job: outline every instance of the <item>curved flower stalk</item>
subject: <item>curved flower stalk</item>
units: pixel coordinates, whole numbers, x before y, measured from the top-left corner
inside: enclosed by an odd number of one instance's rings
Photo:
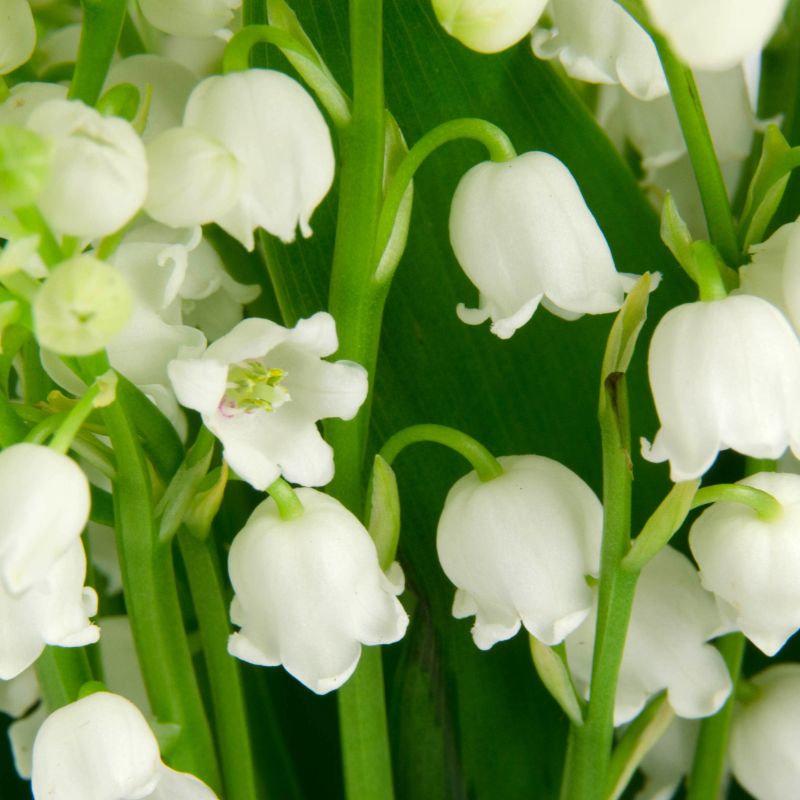
[[[751,508],[738,503],[718,502],[706,509],[692,526],[689,537],[689,543],[700,570],[703,586],[718,598],[723,615],[731,618],[748,639],[768,656],[775,655],[800,626],[800,589],[796,578],[800,567],[800,475],[781,473],[761,473],[742,479],[741,484],[763,490],[777,499],[784,509],[777,519],[760,519]]]
[[[138,135],[127,121],[114,117],[103,117],[95,110],[78,101],[50,100],[35,107],[27,117],[26,126],[49,142],[52,149],[51,175],[36,203],[55,232],[88,239],[95,239],[115,232],[130,220],[140,209],[144,202],[147,188],[147,164],[144,147]]]
[[[747,0],[644,0],[644,4],[655,27],[664,34],[680,58],[694,69],[723,70],[731,67],[761,50],[776,28],[789,0],[761,0],[757,4]]]
[[[241,6],[242,0],[139,0],[139,6],[143,15],[152,26],[166,33],[182,37],[209,37],[219,33],[225,33],[225,28],[234,20],[234,12]]]
[[[39,729],[33,749],[32,789],[35,800],[83,800],[87,798],[155,800],[214,800],[216,796],[206,785],[192,775],[173,771],[161,761],[157,741],[140,711],[124,697],[106,692],[97,692],[59,709],[48,717]]]
[[[28,0],[3,0],[2,11],[2,25],[0,25],[0,76],[11,72],[26,62],[31,56],[36,44],[36,31],[33,17]]]
[[[338,350],[335,321],[328,313],[320,312],[289,329],[267,320],[254,318],[242,320],[229,334],[214,342],[200,358],[173,360],[167,368],[177,399],[183,406],[200,411],[205,425],[222,441],[226,462],[245,480],[257,489],[265,489],[282,474],[289,482],[319,487],[329,482],[334,474],[333,450],[322,438],[316,426],[318,420],[331,417],[351,420],[367,396],[367,373],[360,365],[345,361],[330,363],[320,360]]]
[[[666,688],[668,702],[678,716],[693,719],[717,713],[731,692],[731,681],[727,668],[718,651],[706,642],[722,632],[722,621],[711,594],[702,589],[697,572],[686,557],[670,547],[665,547],[643,569],[637,585],[616,691],[613,725],[621,725],[634,719],[653,695]],[[566,641],[567,657],[578,688],[588,697],[594,641],[596,609]]]
[[[547,645],[557,644],[580,625],[591,609],[593,594],[586,581],[586,575],[598,576],[603,511],[598,498],[580,478],[560,463],[544,457],[531,455],[499,458],[504,474],[482,483],[474,471],[461,479],[449,491],[437,530],[437,549],[444,572],[457,588],[453,606],[454,617],[476,616],[471,635],[478,647],[485,650],[517,633],[521,624],[534,636]]]
[[[765,300],[747,295],[733,295],[720,300],[684,304],[670,310],[657,325],[649,350],[649,377],[661,426],[652,445],[643,440],[642,457],[653,462],[669,461],[672,481],[696,479],[710,468],[720,450],[729,448],[756,458],[778,458],[789,445],[795,454],[800,453],[800,418],[796,411],[800,403],[800,342],[783,315]]]
[[[261,227],[286,242],[293,242],[298,224],[304,236],[310,236],[309,217],[328,192],[333,179],[335,163],[329,130],[318,108],[300,84],[278,71],[251,70],[205,79],[191,92],[181,128],[170,129],[149,142],[147,153],[152,175],[145,209],[156,220],[176,228],[215,221],[249,250],[254,249],[254,229]]]
[[[403,590],[404,580],[399,564],[394,563],[385,573],[381,570],[375,545],[363,525],[338,501],[313,489],[299,489],[296,494],[304,509],[299,516],[282,520],[274,499],[267,499],[258,506],[232,543],[227,566],[235,592],[230,619],[242,629],[230,637],[229,653],[256,665],[281,666],[314,692],[322,695],[339,687],[351,676],[360,658],[361,646],[394,643],[404,635],[409,619],[396,597]]]
[[[645,101],[668,94],[668,88],[658,55],[651,38],[615,0],[551,0],[552,28],[539,27],[533,32],[532,45],[535,56],[544,59],[558,58],[571,77],[592,83],[619,84],[633,96]]]
[[[468,309],[459,304],[457,311],[460,318],[468,324],[480,324],[491,317],[491,331],[501,338],[508,338],[531,318],[540,303],[553,313],[568,319],[575,319],[586,313],[596,314],[613,312],[621,306],[624,294],[625,279],[617,273],[606,241],[569,170],[554,156],[542,152],[529,152],[505,162],[484,162],[470,169],[462,178],[453,197],[450,215],[450,239],[456,258],[481,295],[478,309]]]
[[[547,0],[433,0],[433,9],[440,24],[448,33],[470,49],[484,53],[494,53],[507,49],[522,39],[534,26],[545,9]]]
[[[745,701],[737,708],[732,721],[729,755],[731,769],[736,779],[757,800],[791,800],[800,782],[800,764],[797,755],[800,744],[800,664],[779,664],[766,669],[751,679],[756,691],[753,697]]]

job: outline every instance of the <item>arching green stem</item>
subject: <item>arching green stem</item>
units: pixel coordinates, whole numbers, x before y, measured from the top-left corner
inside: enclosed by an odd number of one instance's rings
[[[485,482],[501,476],[504,471],[501,465],[488,449],[475,439],[456,429],[447,426],[434,424],[421,424],[408,427],[396,433],[388,439],[380,451],[380,455],[390,466],[403,449],[413,444],[428,442],[441,444],[460,454],[470,463],[477,473],[480,480]]]
[[[459,139],[473,139],[485,145],[492,160],[499,162],[510,160],[516,156],[516,152],[509,138],[502,129],[484,120],[475,118],[464,118],[449,121],[438,126],[424,135],[411,149],[400,164],[390,182],[383,201],[376,234],[375,261],[376,265],[390,240],[396,217],[403,199],[415,173],[426,159],[437,149],[443,145]],[[387,270],[381,273],[376,273],[375,278],[378,282],[386,282],[390,280],[394,270]]]
[[[279,478],[267,488],[267,491],[276,503],[281,519],[285,521],[301,516],[304,512],[303,505],[292,487],[283,478]]]
[[[769,522],[780,518],[783,513],[783,508],[779,501],[767,492],[744,484],[720,484],[702,488],[697,492],[691,505],[692,509],[716,502],[733,502],[742,504],[751,508],[762,521]]]

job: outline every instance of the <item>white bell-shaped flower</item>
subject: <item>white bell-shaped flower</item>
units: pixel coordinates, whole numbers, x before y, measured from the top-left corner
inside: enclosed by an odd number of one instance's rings
[[[783,513],[775,520],[763,520],[749,507],[735,502],[717,502],[705,510],[692,527],[689,538],[690,547],[700,569],[703,586],[722,600],[722,613],[730,615],[744,635],[768,656],[774,655],[800,626],[800,586],[796,577],[800,572],[800,475],[785,473],[760,473],[744,479],[739,483],[760,489],[774,496],[783,506]]]
[[[479,324],[491,317],[491,331],[501,338],[508,338],[531,318],[540,302],[552,312],[567,319],[574,319],[586,313],[599,314],[618,310],[623,300],[623,278],[616,272],[609,247],[569,170],[554,156],[541,152],[529,152],[506,162],[483,162],[470,169],[462,178],[453,197],[450,215],[450,239],[456,258],[480,294],[479,309],[468,309],[461,305],[457,309],[460,319],[469,324]]]
[[[331,417],[351,420],[367,396],[367,374],[362,366],[348,361],[329,363],[320,359],[333,353],[339,348],[334,319],[329,314],[320,312],[288,329],[268,320],[253,318],[243,320],[228,334],[210,345],[200,358],[173,360],[167,368],[177,399],[183,406],[200,412],[206,425],[222,442],[226,461],[236,473],[257,489],[265,489],[282,474],[290,482],[308,486],[320,486],[329,482],[334,474],[333,451],[318,432],[316,421]]]
[[[104,116],[79,101],[51,100],[38,105],[28,116],[27,127],[50,142],[52,153],[50,177],[37,202],[48,223],[59,233],[91,239],[111,234],[128,222],[139,210],[144,202],[147,186],[147,162],[143,144],[131,124],[120,118]]]
[[[9,593],[4,584],[0,582],[0,679],[12,679],[32,665],[41,654],[46,644],[67,647],[84,646],[98,641],[99,630],[87,619],[97,613],[97,596],[94,590],[85,586],[86,560],[81,541],[77,540],[53,563],[45,577],[34,585],[17,594]]]
[[[78,542],[88,519],[90,507],[89,483],[83,472],[72,459],[41,445],[21,443],[9,447],[0,452],[0,507],[4,510],[0,519],[0,578],[7,591],[15,595],[25,591],[46,578],[54,565],[74,543]]]
[[[701,587],[698,574],[689,559],[670,547],[665,547],[642,570],[636,590],[615,696],[614,725],[621,725],[635,718],[654,694],[666,689],[668,702],[679,717],[691,718],[705,717],[717,712],[730,694],[732,684],[728,670],[719,652],[706,641],[722,632],[723,625],[713,596]],[[590,684],[596,615],[596,607],[580,628],[566,639],[568,662],[578,688],[588,697]]]
[[[170,34],[183,37],[209,37],[225,28],[233,19],[235,10],[241,6],[241,0],[139,0],[139,7],[147,21],[157,29]]]
[[[730,448],[754,458],[778,458],[789,445],[795,454],[800,454],[800,341],[782,313],[762,298],[745,295],[732,295],[720,300],[684,304],[670,310],[658,324],[652,338],[649,353],[649,378],[661,426],[652,445],[643,441],[643,457],[652,462],[670,461],[672,481],[696,479],[709,469],[720,450]]]
[[[730,767],[738,783],[756,800],[793,800],[797,795],[797,788],[800,784],[800,761],[797,756],[800,751],[800,664],[785,663],[771,666],[751,679],[755,691],[753,697],[738,705],[732,721],[728,751]]]
[[[4,75],[14,70],[26,62],[32,54],[36,44],[36,31],[33,17],[28,0],[3,0],[0,4],[0,75]]]
[[[669,93],[666,81],[655,46],[649,36],[620,5],[612,0],[551,0],[552,27],[535,29],[532,41],[534,53],[542,59],[559,58],[570,77],[593,83],[620,84],[634,96],[643,100],[651,100]]]
[[[286,670],[314,692],[324,694],[341,686],[355,670],[362,646],[397,642],[407,629],[408,617],[396,597],[403,589],[403,572],[395,562],[385,575],[379,565],[376,547],[365,528],[340,502],[313,489],[300,489],[296,493],[303,506],[302,515],[283,521],[274,500],[268,499],[258,506],[231,545],[227,567],[236,594],[231,607],[231,620],[242,629],[230,637],[228,649],[232,655],[251,663],[267,666],[283,665]]]
[[[53,712],[42,725],[35,740],[33,751],[32,787],[34,800],[188,800],[217,800],[214,792],[192,775],[176,772],[162,763],[156,738],[137,707],[124,697],[106,692],[98,692],[82,698]]]
[[[494,53],[507,49],[522,39],[535,25],[545,8],[548,0],[433,0],[433,9],[440,24],[448,33],[470,49],[484,53]]]
[[[639,769],[644,779],[643,785],[633,800],[670,800],[674,797],[685,777],[689,772],[693,762],[700,725],[699,721],[675,717],[667,729],[642,759]]]
[[[25,126],[30,115],[35,108],[49,100],[58,99],[65,99],[67,94],[67,87],[57,84],[41,82],[24,82],[12,86],[7,97],[0,105],[0,124],[7,125]]]
[[[151,180],[145,209],[157,221],[176,227],[216,222],[251,251],[254,247],[254,232],[259,226],[286,242],[293,242],[298,225],[304,237],[310,235],[309,217],[331,187],[335,164],[330,135],[324,119],[311,97],[297,82],[282,73],[269,70],[250,70],[206,79],[196,87],[188,101],[182,128],[170,129],[148,143]]]
[[[457,588],[452,610],[457,619],[475,615],[472,633],[476,645],[483,650],[515,635],[522,624],[535,637],[547,645],[557,644],[580,625],[591,609],[593,596],[585,577],[598,575],[603,512],[595,493],[575,474],[558,462],[539,456],[530,455],[499,458],[504,474],[482,483],[474,471],[459,480],[449,491],[437,529],[437,549],[442,568]]]
[[[692,68],[710,70],[723,70],[731,67],[761,50],[777,27],[788,0],[677,0],[644,0],[644,4],[654,25],[667,37],[678,55]]]

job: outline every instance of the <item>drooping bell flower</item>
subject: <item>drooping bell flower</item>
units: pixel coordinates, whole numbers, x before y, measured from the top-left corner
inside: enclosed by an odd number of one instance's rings
[[[694,69],[723,70],[731,67],[761,50],[775,30],[782,16],[788,0],[696,0],[644,0],[644,5],[655,27],[665,35],[680,58]]]
[[[125,697],[107,692],[96,692],[54,711],[43,723],[36,737],[33,750],[32,787],[34,800],[86,800],[93,798],[108,800],[176,800],[217,800],[214,792],[200,780],[191,775],[170,769],[161,760],[157,740],[139,709]]]
[[[797,757],[800,746],[800,664],[785,663],[769,667],[751,679],[755,692],[736,708],[732,721],[728,753],[731,770],[739,784],[758,800],[792,800],[796,795],[800,780],[800,762]]]
[[[800,341],[782,313],[762,298],[745,295],[732,295],[720,300],[684,304],[670,310],[660,321],[652,337],[649,354],[650,383],[661,425],[652,445],[643,441],[642,457],[654,462],[669,460],[672,481],[698,478],[711,467],[719,451],[728,448],[756,458],[777,459],[789,445],[795,454],[800,454]]]
[[[713,597],[701,587],[698,575],[688,558],[670,547],[664,547],[642,570],[637,586],[616,691],[613,725],[621,725],[635,718],[652,696],[666,688],[668,702],[678,716],[692,719],[708,716],[717,712],[731,692],[731,682],[727,668],[719,652],[707,641],[725,630]],[[578,688],[588,698],[590,686],[596,615],[596,609],[566,641],[568,661]]]
[[[591,609],[593,596],[585,576],[598,576],[603,512],[598,498],[583,480],[558,462],[539,456],[530,455],[499,458],[504,474],[483,483],[473,471],[454,484],[447,497],[437,530],[437,551],[444,572],[457,587],[452,612],[457,619],[475,615],[472,636],[477,646],[484,650],[515,635],[522,624],[532,635],[547,645],[557,644],[580,625]]]
[[[228,649],[232,655],[256,665],[281,666],[315,693],[324,694],[341,686],[355,670],[363,645],[378,645],[399,641],[406,629],[409,619],[396,597],[403,589],[403,572],[395,562],[386,574],[380,568],[375,544],[357,518],[336,500],[313,489],[300,489],[296,493],[303,506],[302,514],[289,520],[281,519],[275,500],[267,499],[258,506],[234,540],[229,554],[228,568],[235,595],[231,608],[231,619],[241,630],[230,637]]]
[[[596,314],[616,311],[622,305],[624,280],[616,271],[608,245],[569,170],[554,156],[541,152],[529,152],[505,162],[483,162],[470,169],[462,178],[453,197],[450,215],[450,239],[456,258],[480,293],[479,308],[470,310],[459,304],[458,316],[467,324],[479,324],[490,318],[492,332],[501,338],[508,338],[530,319],[540,302],[553,313],[568,319],[574,319],[586,313]]]
[[[800,586],[796,577],[800,572],[800,475],[784,473],[761,473],[742,479],[741,484],[763,490],[777,499],[783,510],[776,519],[761,519],[749,506],[732,502],[717,502],[706,509],[692,526],[689,537],[691,550],[699,566],[703,586],[720,600],[723,613],[732,618],[744,635],[768,656],[774,655],[800,626]]]
[[[254,229],[261,227],[286,242],[293,242],[298,225],[304,237],[311,235],[310,216],[331,187],[335,164],[330,134],[321,112],[301,85],[281,72],[258,69],[207,78],[194,89],[187,104],[182,127],[166,131],[149,142],[147,152],[150,168],[150,183],[145,210],[156,220],[176,228],[215,221],[249,250],[254,248]]]
[[[32,54],[36,43],[36,31],[33,17],[28,0],[3,0],[0,15],[2,22],[0,26],[0,75],[8,74],[26,62]]]
[[[232,331],[215,342],[198,358],[173,360],[168,367],[168,373],[179,402],[185,407],[200,411],[205,424],[222,442],[226,461],[236,473],[257,489],[265,489],[282,474],[288,481],[306,486],[320,486],[329,482],[334,474],[333,451],[323,439],[316,425],[318,420],[331,417],[351,420],[367,396],[367,374],[363,367],[350,361],[326,362],[321,359],[337,351],[338,343],[334,320],[328,313],[320,312],[289,329],[268,320],[253,318],[243,320]]]
[[[146,20],[158,30],[181,37],[209,37],[223,30],[233,19],[234,11],[241,6],[241,0],[168,0],[140,0],[139,7]]]
[[[145,199],[147,184],[147,164],[144,146],[131,124],[121,118],[104,116],[79,101],[63,100],[49,100],[36,107],[27,118],[26,126],[50,143],[52,150],[50,176],[36,202],[50,226],[58,233],[89,239],[95,239],[115,232],[128,222],[140,209]]]
[[[592,83],[619,84],[640,100],[651,100],[669,93],[666,81],[655,46],[649,36],[615,0],[551,0],[552,26],[548,28],[537,28],[533,33],[532,46],[535,54],[542,59],[558,58],[571,77]]]
[[[484,53],[494,53],[507,49],[519,41],[533,28],[546,6],[546,0],[433,0],[433,9],[440,24],[448,33],[470,49]]]

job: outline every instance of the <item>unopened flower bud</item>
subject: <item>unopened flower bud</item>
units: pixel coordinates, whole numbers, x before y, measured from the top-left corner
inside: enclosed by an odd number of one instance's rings
[[[50,160],[49,149],[46,142],[36,134],[23,128],[0,124],[0,207],[15,208],[33,203],[47,180]]]

